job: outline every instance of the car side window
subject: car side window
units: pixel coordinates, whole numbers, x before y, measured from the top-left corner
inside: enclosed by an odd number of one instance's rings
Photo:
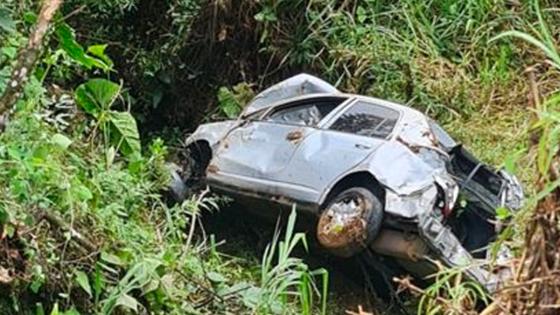
[[[379,105],[363,101],[359,101],[355,103],[348,109],[331,125],[329,129],[354,134],[378,138],[386,138],[391,134],[399,117],[399,112],[395,110]]]
[[[286,107],[284,107],[274,111],[265,118],[265,121],[268,121],[280,123],[297,125],[314,127],[331,111],[342,101],[312,101],[312,102]]]

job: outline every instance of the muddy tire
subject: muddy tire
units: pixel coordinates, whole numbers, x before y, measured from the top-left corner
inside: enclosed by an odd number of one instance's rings
[[[354,187],[343,191],[329,201],[321,214],[317,227],[317,238],[321,246],[337,256],[348,257],[355,255],[373,241],[378,234],[383,220],[383,206],[381,201],[373,192],[368,189],[360,187]]]

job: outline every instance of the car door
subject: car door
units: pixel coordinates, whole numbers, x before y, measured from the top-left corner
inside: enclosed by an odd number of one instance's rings
[[[279,180],[283,171],[287,166],[297,148],[304,139],[317,130],[316,126],[325,115],[346,99],[338,96],[336,97],[312,97],[300,99],[278,106],[270,110],[261,119],[248,121],[234,129],[223,139],[215,153],[211,165],[214,172],[218,172],[223,177],[236,177],[236,185],[247,186],[258,184],[255,188],[264,193],[274,193],[278,191],[274,187]]]
[[[359,164],[378,147],[385,142],[392,136],[393,130],[400,116],[400,111],[362,99],[358,99],[346,107],[338,114],[321,126],[321,130],[306,137],[294,155],[284,173],[282,180],[298,184],[316,191],[316,199],[310,202],[317,202],[327,187]]]

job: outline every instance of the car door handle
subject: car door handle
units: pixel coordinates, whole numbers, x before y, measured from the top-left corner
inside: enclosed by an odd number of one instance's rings
[[[291,142],[297,142],[303,138],[303,132],[300,130],[292,130],[294,131],[290,131],[286,136],[286,140],[290,141]]]
[[[360,144],[358,143],[354,145],[355,147],[359,149],[366,150],[371,149],[371,146],[370,145]]]

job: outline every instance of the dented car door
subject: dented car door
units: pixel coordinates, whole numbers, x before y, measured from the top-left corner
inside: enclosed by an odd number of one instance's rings
[[[222,181],[226,177],[237,186],[263,194],[273,195],[286,194],[286,191],[293,192],[296,198],[301,196],[301,185],[290,185],[284,177],[285,170],[297,149],[307,136],[318,131],[315,127],[330,111],[347,99],[342,97],[314,97],[301,99],[278,106],[271,110],[260,119],[245,122],[234,129],[222,140],[212,161],[208,176],[210,180],[220,177]]]
[[[394,128],[401,114],[397,111],[371,102],[356,100],[348,105],[340,112],[320,126],[321,131],[309,135],[297,150],[283,176],[283,181],[298,183],[319,193],[327,191],[329,186],[352,170],[392,136]],[[323,195],[318,193],[311,202],[318,203]]]

